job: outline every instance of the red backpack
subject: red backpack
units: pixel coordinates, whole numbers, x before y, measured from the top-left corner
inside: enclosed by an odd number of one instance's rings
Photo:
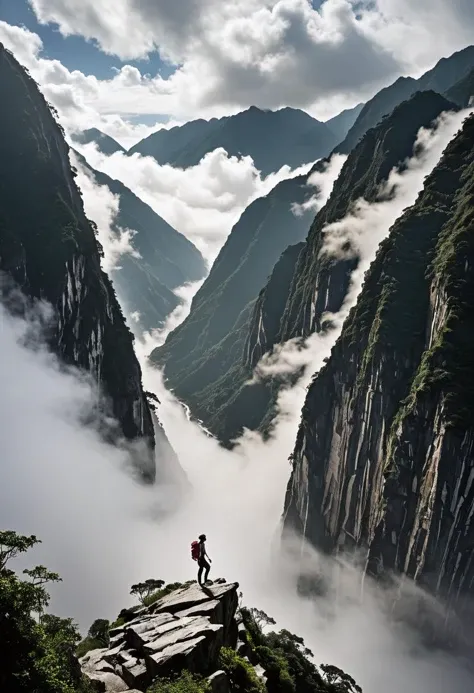
[[[200,546],[198,541],[193,541],[191,544],[191,556],[193,560],[197,561],[199,558],[200,550]]]

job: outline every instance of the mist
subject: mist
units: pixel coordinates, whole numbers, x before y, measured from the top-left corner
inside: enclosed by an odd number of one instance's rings
[[[0,336],[3,357],[0,361],[2,462],[0,469],[0,526],[36,536],[44,542],[25,558],[26,564],[41,563],[60,573],[64,581],[52,589],[52,612],[77,619],[84,630],[96,618],[114,619],[120,609],[130,604],[129,585],[152,576],[169,581],[194,579],[195,566],[190,557],[190,542],[204,531],[208,537],[208,551],[213,560],[211,576],[239,582],[247,605],[264,609],[277,620],[278,625],[303,636],[317,663],[329,662],[351,673],[366,693],[446,693],[464,693],[473,689],[474,681],[463,662],[446,654],[427,652],[414,633],[393,622],[389,615],[390,597],[366,577],[361,593],[362,575],[355,567],[344,565],[293,538],[287,539],[284,554],[280,554],[281,516],[290,468],[287,457],[292,453],[307,381],[330,353],[349,306],[356,298],[364,275],[395,211],[379,213],[370,233],[381,233],[377,243],[365,241],[362,233],[354,235],[360,259],[344,308],[332,319],[333,329],[313,337],[304,352],[305,376],[292,388],[281,391],[275,428],[266,443],[257,433],[246,431],[232,452],[223,449],[186,415],[186,410],[164,386],[160,371],[151,367],[145,356],[188,311],[193,287],[183,289],[182,302],[162,332],[148,335],[136,348],[142,363],[145,389],[156,392],[161,402],[157,413],[192,487],[170,514],[164,487],[140,485],[131,474],[127,452],[105,444],[93,428],[83,426],[83,410],[94,405],[97,395],[89,379],[74,369],[64,370],[42,342],[40,316],[47,310],[40,304],[23,319],[13,317],[0,306]],[[326,572],[334,582],[329,597],[308,601],[298,596],[295,587],[304,554],[306,574]],[[462,121],[460,115],[442,118],[438,124],[439,151],[416,172],[421,183]],[[393,194],[400,204],[406,187],[398,185]],[[25,346],[25,334],[34,335],[35,350]],[[288,356],[283,349],[273,364],[277,369]],[[156,458],[159,466],[162,451],[158,448]]]
[[[120,197],[112,193],[106,185],[98,185],[93,176],[79,161],[71,149],[70,156],[71,163],[77,170],[76,182],[81,190],[85,212],[87,217],[96,223],[98,239],[104,251],[104,257],[101,264],[104,271],[109,272],[120,268],[119,265],[120,257],[127,254],[140,259],[140,254],[133,246],[133,238],[136,233],[134,229],[122,228],[115,223],[119,210]]]

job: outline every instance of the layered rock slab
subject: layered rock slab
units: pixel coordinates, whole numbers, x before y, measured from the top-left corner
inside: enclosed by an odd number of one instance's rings
[[[220,649],[223,645],[235,647],[237,640],[237,625],[235,621],[235,614],[238,604],[237,589],[239,584],[222,582],[204,589],[195,584],[181,588],[157,601],[149,607],[139,609],[128,623],[110,631],[110,647],[88,652],[80,661],[82,669],[100,692],[111,693],[134,690],[143,691],[158,677],[168,676],[186,669],[196,674],[211,675],[216,671]]]

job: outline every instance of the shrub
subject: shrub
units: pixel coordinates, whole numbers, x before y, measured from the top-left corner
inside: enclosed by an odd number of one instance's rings
[[[220,667],[225,671],[229,678],[232,691],[239,693],[262,693],[266,690],[263,682],[259,680],[252,666],[249,662],[239,655],[232,648],[222,648],[219,655]]]

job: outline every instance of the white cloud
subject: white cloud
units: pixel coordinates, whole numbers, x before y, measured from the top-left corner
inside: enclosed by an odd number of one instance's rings
[[[94,143],[78,148],[92,167],[120,180],[170,224],[195,244],[210,263],[214,260],[234,224],[250,202],[256,198],[267,194],[279,181],[307,172],[313,164],[306,164],[293,171],[286,165],[277,172],[262,178],[260,172],[256,169],[250,156],[241,157],[229,156],[224,149],[220,148],[208,153],[198,165],[183,170],[167,165],[160,165],[151,157],[144,157],[138,154],[128,156],[119,151],[108,157],[99,152]]]
[[[72,130],[96,126],[127,146],[162,126],[134,125],[126,119],[130,116],[166,114],[179,122],[195,117],[223,116],[251,105],[274,108],[289,105],[304,108],[318,117],[325,118],[370,96],[402,73],[418,74],[431,66],[440,58],[468,45],[473,39],[474,11],[470,0],[458,0],[454,3],[426,0],[416,3],[406,0],[360,0],[326,0],[318,11],[306,0],[210,0],[202,2],[157,3],[151,0],[116,0],[111,8],[107,0],[30,0],[40,21],[56,23],[64,35],[78,34],[97,42],[104,51],[114,53],[124,59],[144,57],[156,49],[175,64],[176,70],[168,79],[146,73],[126,64],[109,80],[66,69],[59,61],[42,58],[42,39],[26,29],[0,22],[0,39],[27,66],[49,100],[58,108],[64,126]]]
[[[429,67],[440,58],[471,43],[474,24],[474,10],[469,0],[446,3],[441,0],[422,0],[415,4],[406,0],[325,0],[317,11],[309,0],[223,0],[169,2],[157,3],[152,0],[116,0],[112,9],[105,0],[29,0],[40,21],[56,23],[64,35],[77,34],[97,41],[104,51],[115,54],[124,60],[145,57],[155,50],[178,67],[170,79],[142,76],[135,67],[125,66],[114,80],[102,83],[97,107],[125,113],[129,108],[187,118],[193,115],[217,115],[254,104],[264,107],[291,105],[329,113],[365,98],[403,72],[418,72]]]
[[[301,217],[307,212],[311,211],[315,214],[326,202],[332,190],[334,182],[338,177],[341,170],[348,156],[341,154],[333,154],[327,163],[325,162],[323,170],[313,172],[308,178],[307,185],[316,188],[315,194],[302,204],[296,203],[292,203],[291,210],[295,216]]]
[[[71,149],[70,156],[71,163],[77,170],[76,182],[81,192],[86,216],[97,225],[97,235],[104,252],[101,264],[105,272],[120,269],[119,260],[125,254],[129,254],[139,259],[140,254],[133,246],[132,239],[136,232],[135,230],[121,228],[115,223],[119,208],[119,196],[111,193],[108,187],[97,184],[90,173],[82,166]]]

